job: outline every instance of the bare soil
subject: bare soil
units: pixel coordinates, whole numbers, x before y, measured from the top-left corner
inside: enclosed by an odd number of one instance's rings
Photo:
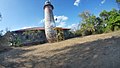
[[[11,47],[13,48],[4,52],[0,52],[0,68],[120,68],[120,31],[116,31],[118,32],[106,33],[108,34],[93,35],[84,37],[76,38],[71,39],[60,42],[54,43],[48,43],[40,45],[29,46],[25,47],[16,47],[18,48]]]

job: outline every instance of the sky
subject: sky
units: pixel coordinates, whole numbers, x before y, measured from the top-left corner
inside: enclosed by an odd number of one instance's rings
[[[2,15],[2,21],[0,21],[0,30],[5,30],[5,28],[7,28],[12,31],[26,28],[37,27],[44,27],[44,11],[43,7],[46,0],[0,0],[0,12]],[[104,10],[110,11],[113,7],[114,8],[118,9],[118,5],[116,4],[115,0],[51,0],[51,2],[54,7],[53,14],[54,12],[54,18],[57,18],[56,24],[58,27],[73,28],[78,27],[76,26],[80,23],[81,19],[78,15],[84,11],[88,11],[92,14],[97,15],[95,16],[99,16],[99,13]],[[63,21],[60,21],[61,20]]]

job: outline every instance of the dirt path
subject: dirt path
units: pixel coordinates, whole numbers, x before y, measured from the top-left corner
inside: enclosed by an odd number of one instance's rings
[[[9,51],[1,53],[0,54],[0,68],[120,68],[120,31],[117,32],[105,34],[97,35],[88,36],[80,38],[75,38],[60,42],[56,43],[39,45],[27,47],[22,47],[14,48]]]

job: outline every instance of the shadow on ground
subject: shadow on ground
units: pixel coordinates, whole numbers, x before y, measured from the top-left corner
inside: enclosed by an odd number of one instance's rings
[[[120,68],[120,64],[119,66],[120,62],[120,37],[111,37],[113,38],[103,39],[105,40],[100,39],[96,41],[84,43],[82,44],[75,44],[74,46],[70,46],[69,48],[69,46],[62,49],[53,50],[53,52],[59,51],[63,50],[70,49],[68,52],[60,54],[55,55],[51,57],[50,56],[52,63],[53,61],[53,66],[57,66],[54,68],[59,68],[57,67],[62,68]],[[58,63],[56,65],[56,62],[58,62],[60,61],[61,61],[59,65],[58,64]],[[57,61],[56,61],[53,59],[57,59]]]
[[[76,44],[72,46],[68,46],[64,48],[61,49],[51,50],[50,53],[58,52],[60,53],[49,56],[35,56],[34,54],[31,56],[21,56],[24,54],[28,52],[35,51],[35,49],[31,50],[26,50],[18,49],[14,50],[16,49],[10,51],[8,55],[8,53],[0,54],[1,58],[0,56],[0,63],[1,67],[10,68],[20,68],[24,67],[29,68],[120,68],[120,37],[111,37],[113,38],[103,39],[99,39],[95,41],[91,42],[87,42],[82,44]],[[68,50],[67,52],[65,51],[65,53],[64,50]],[[63,52],[59,52],[62,51],[63,51]]]

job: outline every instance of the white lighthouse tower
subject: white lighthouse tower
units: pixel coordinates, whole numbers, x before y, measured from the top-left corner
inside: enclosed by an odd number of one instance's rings
[[[56,40],[56,31],[53,29],[56,27],[54,19],[53,11],[54,7],[53,6],[50,2],[49,0],[47,2],[46,0],[44,7],[45,21],[45,31],[46,37],[49,43],[55,42]]]

